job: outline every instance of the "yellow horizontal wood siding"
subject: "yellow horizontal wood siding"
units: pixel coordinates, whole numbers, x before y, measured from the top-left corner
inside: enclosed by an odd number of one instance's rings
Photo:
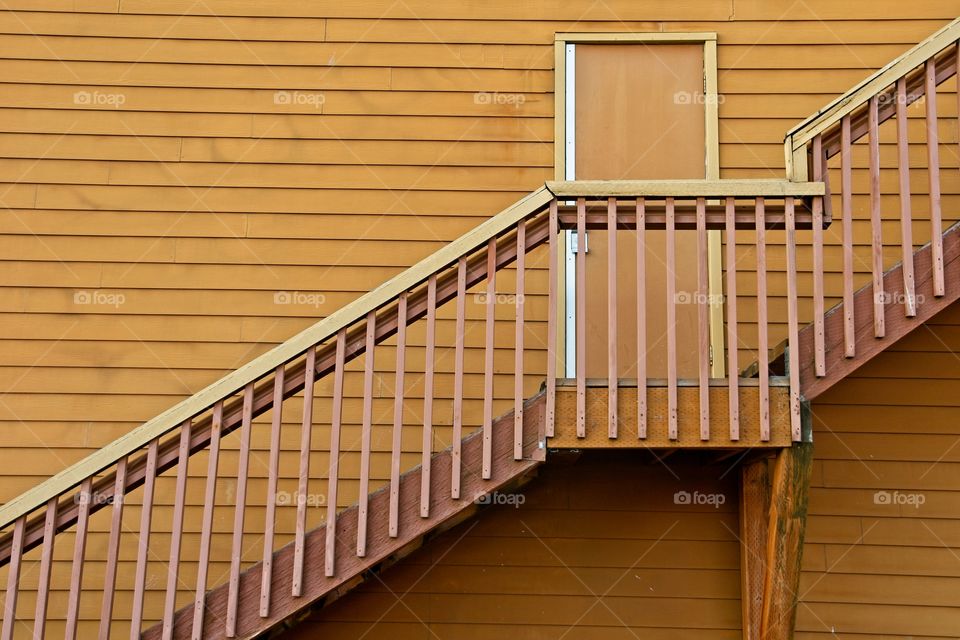
[[[370,289],[553,177],[553,34],[574,31],[710,31],[718,33],[721,176],[727,178],[782,178],[782,135],[789,127],[956,15],[956,2],[765,3],[759,0],[626,2],[405,2],[129,1],[10,0],[0,17],[0,288],[0,500],[7,500],[141,423]],[[378,349],[375,479],[385,478],[395,351],[390,344]],[[540,255],[528,274],[530,372],[544,372],[545,269]],[[473,296],[468,306],[468,423],[477,425],[481,411],[482,307]],[[507,407],[512,389],[512,309],[497,309],[496,414]],[[417,464],[422,329],[415,329],[410,365],[405,467]],[[449,445],[452,355],[441,352],[435,448]],[[285,410],[282,491],[292,490],[297,461],[299,402]],[[340,507],[357,499],[357,421],[348,419]],[[319,385],[312,469],[326,466],[330,381]],[[193,461],[186,549],[196,549],[204,456]],[[250,501],[264,501],[267,440],[262,427],[255,430]],[[69,566],[70,537],[57,545],[52,612],[62,609]],[[226,536],[231,525],[230,478],[220,485],[216,536]],[[93,522],[88,558],[103,558],[108,512]],[[128,615],[133,556],[123,559],[117,611]],[[255,561],[263,514],[252,508],[244,563]],[[173,482],[166,474],[158,487],[157,520],[169,521]],[[347,375],[348,413],[358,413],[362,360]],[[96,624],[100,605],[92,593],[81,607],[86,631]],[[449,346],[454,330],[450,307],[440,312],[439,337]],[[226,441],[222,475],[236,472],[236,438]],[[156,560],[148,603],[164,585],[164,564]],[[278,304],[277,293],[303,293],[302,304]],[[135,494],[124,524],[138,526]],[[505,272],[497,291],[512,292],[512,272]],[[217,563],[229,560],[226,543],[214,546]],[[165,559],[169,539],[157,534],[157,554]],[[533,394],[542,376],[530,373],[525,388]],[[751,273],[744,271],[739,291],[750,293]],[[323,507],[310,511],[310,523],[322,521]],[[783,257],[771,250],[771,264],[782,270]],[[282,515],[281,533],[292,532],[292,521]],[[32,602],[21,600],[21,615],[30,616]],[[91,569],[90,585],[103,578]]]
[[[727,464],[701,468],[683,453],[662,464],[648,454],[594,451],[579,457],[561,454],[540,470],[537,478],[513,494],[503,494],[504,505],[487,507],[478,517],[443,534],[406,559],[284,634],[285,638],[502,638],[506,633],[520,638],[558,637],[595,638],[664,638],[696,633],[696,637],[730,640],[740,637],[739,544],[737,537],[737,473],[727,473]],[[716,506],[675,504],[674,495],[678,490],[723,496]]]
[[[842,633],[860,637],[955,638],[959,621],[956,597],[960,584],[958,524],[960,520],[960,483],[957,479],[960,396],[960,305],[955,304],[819,398],[813,406],[814,458],[803,572],[800,582],[797,639],[828,638]]]

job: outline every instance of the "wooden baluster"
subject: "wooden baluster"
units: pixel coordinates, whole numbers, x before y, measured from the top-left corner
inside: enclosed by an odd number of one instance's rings
[[[126,483],[127,457],[119,459],[116,466],[110,529],[104,578],[103,596],[100,619],[99,636],[100,640],[108,640],[113,616],[114,594],[116,583],[116,576],[122,526],[122,516]],[[100,496],[92,496],[92,499],[100,499]]]
[[[43,640],[47,619],[47,610],[49,598],[50,584],[55,538],[55,530],[58,501],[58,497],[53,497],[46,504],[41,557],[38,578],[38,582],[33,634],[34,640]]]
[[[397,317],[397,336],[394,405],[391,456],[388,535],[392,538],[397,537],[399,524],[400,466],[402,450],[402,437],[404,410],[404,382],[406,351],[407,306],[407,292],[403,291],[398,298]]]
[[[71,573],[65,629],[65,640],[75,640],[77,636],[77,630],[79,615],[80,596],[82,588],[82,580],[91,504],[93,477],[87,477],[81,484],[78,496],[79,500],[74,551],[71,568]]]
[[[272,568],[275,524],[276,502],[278,488],[282,417],[283,393],[286,366],[282,364],[274,370],[274,387],[273,391],[267,492],[262,564],[261,565],[261,586],[259,604],[259,617],[267,617],[269,613],[272,584]]]
[[[787,198],[784,203],[786,223],[787,277],[788,329],[788,356],[791,427],[792,440],[796,442],[801,439],[801,421],[799,359],[799,323],[798,319],[796,245],[795,204],[793,198]]]
[[[4,601],[4,611],[2,628],[0,628],[0,639],[5,640],[12,640],[15,623],[17,602],[19,593],[19,581],[22,556],[24,533],[27,516],[23,516],[15,521],[12,540],[10,561],[8,568],[7,583]]]
[[[494,381],[494,359],[496,282],[496,267],[497,241],[495,237],[488,241],[487,251],[486,272],[487,279],[485,303],[485,339],[484,362],[484,388],[482,442],[482,480],[490,479],[492,468],[492,436]]]
[[[825,198],[814,198],[812,205],[813,300],[814,314],[814,346],[815,376],[822,377],[826,375],[825,358],[825,306],[824,301],[823,218],[825,203],[829,202],[830,192],[827,188]],[[813,141],[812,148],[814,181],[824,181],[826,186],[827,169],[826,160],[822,146],[822,137],[818,134]]]
[[[192,640],[200,640],[203,636],[203,628],[207,582],[214,513],[219,455],[221,442],[223,407],[223,401],[218,401],[213,408],[212,424],[202,519],[199,555],[198,567],[191,633]]]
[[[328,476],[328,486],[326,503],[325,552],[325,577],[331,577],[335,575],[336,532],[338,497],[338,485],[344,378],[346,343],[346,328],[341,328],[337,334],[331,424]]]
[[[577,198],[577,245],[576,262],[575,317],[576,385],[577,437],[583,439],[586,435],[586,305],[585,301],[586,295],[586,223],[585,198]]]
[[[366,545],[368,530],[369,487],[372,432],[373,400],[373,393],[375,358],[376,310],[367,313],[365,338],[364,363],[363,409],[362,417],[361,440],[360,476],[358,502],[357,531],[357,557],[364,557],[366,553]]]
[[[908,133],[906,82],[903,77],[896,82],[896,112],[899,186],[900,200],[902,268],[904,287],[904,296],[905,316],[910,317],[916,316],[916,304],[914,270],[914,250],[912,236],[912,213]]]
[[[765,202],[762,197],[758,197],[755,204],[756,228],[757,274],[758,343],[759,401],[760,433],[761,441],[768,441],[770,437],[769,402],[769,362],[768,339],[768,325],[766,259],[765,220]]]
[[[162,640],[170,640],[173,636],[173,628],[177,593],[179,588],[179,568],[187,484],[192,424],[191,420],[187,420],[181,426],[179,445],[175,491],[173,505],[173,515],[167,583],[166,588],[162,624]]]
[[[939,146],[936,93],[936,65],[935,58],[929,58],[925,64],[925,82],[926,108],[925,112],[929,185],[931,236],[931,247],[934,295],[939,298],[945,294],[941,201]]]
[[[708,246],[707,248],[706,206],[704,197],[696,200],[698,251],[697,261],[698,267],[698,289],[697,293],[699,358],[699,415],[700,439],[707,442],[710,438],[710,412],[709,407],[710,355],[708,281],[709,277],[707,260]]]
[[[843,278],[843,301],[845,357],[850,358],[855,357],[856,350],[855,323],[853,303],[853,222],[852,199],[852,161],[850,116],[844,116],[841,121],[841,187]]]
[[[234,522],[232,536],[231,564],[228,585],[228,594],[226,628],[226,637],[234,637],[236,632],[239,597],[240,567],[243,550],[244,519],[246,506],[246,497],[249,468],[251,429],[254,394],[254,383],[249,383],[244,387],[237,478],[235,497]]]
[[[463,409],[464,345],[466,294],[466,258],[459,258],[457,269],[456,327],[455,344],[454,383],[454,396],[452,422],[451,479],[451,499],[460,499],[461,477],[461,460]]]
[[[645,250],[646,246],[645,225],[645,198],[638,198],[636,202],[636,247],[637,261],[636,265],[637,285],[637,407],[638,439],[645,439],[647,435],[647,355],[646,334],[647,330],[646,315],[646,301]]]
[[[873,308],[875,337],[882,338],[885,334],[885,295],[883,283],[883,257],[881,207],[880,176],[880,163],[878,101],[875,95],[868,101],[869,159],[871,218],[871,242],[873,289],[874,301]]]
[[[297,515],[296,516],[293,565],[292,569],[291,590],[293,597],[300,597],[302,593],[305,553],[306,521],[310,455],[313,420],[314,388],[316,372],[316,347],[312,346],[306,351],[305,364],[305,380],[303,392],[303,407],[301,427],[301,435],[298,484],[296,498]]]
[[[526,220],[519,220],[517,227],[516,289],[515,298],[515,349],[514,380],[514,460],[521,460],[523,456],[523,418],[524,390],[523,386],[524,366],[524,306],[525,284]]]
[[[131,617],[130,640],[140,640],[143,617],[143,602],[147,579],[147,569],[151,522],[156,480],[158,449],[158,440],[154,440],[148,445],[147,458],[145,469],[144,488],[138,538],[138,550]]]
[[[557,316],[559,312],[557,308],[558,268],[558,241],[559,232],[557,199],[553,198],[549,206],[548,269],[548,292],[547,365],[545,423],[545,437],[553,437],[555,432],[556,386],[557,360]]]
[[[670,197],[666,199],[665,209],[666,213],[666,287],[667,341],[668,417],[668,437],[672,440],[678,439],[678,396],[677,387],[678,383],[677,362],[676,291],[676,261],[675,257],[676,251],[675,207],[674,198]]]
[[[736,240],[735,199],[728,196],[725,201],[726,270],[727,286],[727,338],[728,378],[728,401],[729,431],[730,439],[735,441],[739,439],[739,371],[738,360],[739,338],[737,326],[737,296],[736,277],[737,273]]]
[[[436,275],[431,275],[428,280],[427,299],[426,342],[425,359],[423,427],[422,438],[420,503],[420,515],[424,518],[429,517],[431,472],[431,466],[433,442],[433,411],[435,352],[436,300],[436,288],[437,282]]]
[[[618,436],[617,410],[618,406],[618,362],[617,311],[618,307],[617,294],[617,199],[610,197],[607,203],[608,262],[607,267],[608,297],[608,413],[608,438],[615,440]]]

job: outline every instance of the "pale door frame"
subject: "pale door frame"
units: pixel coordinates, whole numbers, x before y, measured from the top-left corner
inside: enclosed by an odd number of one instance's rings
[[[568,88],[568,56],[567,45],[615,43],[620,44],[654,44],[703,43],[704,75],[703,92],[705,119],[704,177],[708,180],[719,180],[719,100],[717,76],[717,34],[713,32],[679,32],[675,33],[653,32],[557,32],[555,36],[555,166],[554,180],[572,179],[567,170],[568,149],[572,144],[568,135],[567,105],[573,94]],[[725,377],[723,303],[712,302],[710,308],[710,342],[713,354],[711,372],[712,377],[721,378]],[[721,231],[709,231],[708,239],[709,293],[712,301],[722,300]],[[565,290],[566,257],[565,252],[559,252],[561,263],[557,271],[560,282],[561,301],[557,308],[559,333],[559,344],[567,345]],[[560,349],[565,355],[559,359],[557,375],[563,376],[568,371],[564,363],[569,362],[565,349]]]

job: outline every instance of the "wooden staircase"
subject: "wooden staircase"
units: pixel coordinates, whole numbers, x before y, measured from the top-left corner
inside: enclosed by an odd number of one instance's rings
[[[810,459],[801,406],[960,296],[960,234],[955,226],[943,233],[935,88],[957,74],[960,26],[956,21],[787,134],[788,180],[558,182],[546,184],[405,272],[0,508],[0,579],[5,583],[0,640],[31,636],[165,638],[253,637],[276,627],[311,606],[331,600],[475,510],[475,499],[524,481],[552,448],[619,447],[801,450]],[[668,375],[660,381],[647,377],[645,332],[625,336],[609,313],[608,375],[600,381],[586,379],[585,322],[576,323],[576,377],[557,380],[560,233],[591,229],[637,238],[638,301],[646,300],[642,263],[645,232],[664,230],[668,274],[673,272],[677,234],[693,234],[702,248],[710,231],[725,232],[725,280],[726,376],[711,376],[705,250],[697,257],[698,376],[684,381],[677,373],[677,327],[667,324]],[[930,242],[918,252],[912,230],[909,148],[906,108],[925,95]],[[898,126],[899,264],[884,262],[879,154],[880,127],[887,121]],[[866,146],[871,237],[869,282],[858,291],[854,241],[854,144]],[[783,377],[760,365],[750,379],[738,375],[740,350],[766,363],[771,345],[785,340]],[[621,379],[615,349],[624,340],[636,341],[638,374],[631,384]],[[788,504],[770,510],[789,521],[791,549],[803,543],[803,506]],[[843,266],[842,291],[826,291],[823,265],[835,256]],[[751,257],[755,291],[736,291],[744,256]],[[774,607],[756,614],[783,632],[793,618]],[[825,246],[823,231],[833,221],[841,222],[842,247]],[[258,446],[267,454],[265,476],[251,476],[251,459]],[[606,265],[608,296],[616,308],[616,259]],[[669,277],[661,297],[668,314],[680,303]],[[771,583],[788,603],[792,578]],[[783,269],[771,269],[767,252],[783,252]],[[798,478],[787,461],[774,483]],[[798,265],[798,247],[810,248],[810,266]],[[575,295],[576,316],[583,319],[584,295]],[[824,309],[831,294],[844,301],[832,311]],[[323,510],[309,511],[316,496],[323,496]],[[767,295],[782,283],[783,296]],[[582,243],[575,260],[584,267]]]

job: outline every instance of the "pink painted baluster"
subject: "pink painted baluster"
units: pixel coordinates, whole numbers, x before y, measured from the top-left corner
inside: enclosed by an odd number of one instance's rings
[[[345,364],[346,338],[346,328],[341,328],[336,337],[336,347],[330,442],[328,476],[328,485],[326,505],[325,548],[325,577],[331,577],[335,576],[336,558],[336,531],[337,519],[339,467]]]
[[[936,65],[935,58],[929,58],[925,64],[926,128],[929,186],[931,234],[931,247],[934,295],[939,298],[945,294],[941,201],[939,148],[936,93]]]
[[[103,597],[101,611],[99,633],[100,640],[108,640],[113,616],[114,594],[116,583],[116,575],[122,525],[122,515],[126,484],[127,458],[121,458],[116,465],[110,530],[104,579]],[[98,495],[93,499],[100,499]]]
[[[615,197],[608,199],[607,214],[608,258],[607,271],[608,303],[607,315],[608,321],[608,438],[615,440],[618,436],[617,410],[618,400],[618,368],[617,307],[617,202]]]
[[[463,409],[464,346],[466,289],[466,259],[462,258],[458,261],[457,276],[456,324],[454,375],[454,396],[452,420],[453,424],[452,437],[451,466],[451,499],[460,499],[461,475],[461,460]]]
[[[4,611],[2,628],[0,628],[0,639],[5,640],[12,640],[15,625],[16,609],[19,592],[19,582],[26,516],[22,516],[15,522],[14,527],[4,603]]]
[[[737,268],[735,216],[735,198],[727,197],[725,203],[726,266],[727,292],[726,296],[727,316],[728,400],[729,428],[729,435],[731,440],[735,441],[739,439],[739,369],[738,360],[739,338],[737,326],[737,302],[736,282]]]
[[[637,411],[638,439],[645,439],[647,435],[647,353],[646,334],[647,330],[646,313],[645,251],[646,247],[645,226],[645,198],[638,198],[636,202],[636,249],[637,261],[636,265],[637,287],[636,299],[637,303]]]
[[[875,337],[882,338],[885,334],[885,299],[883,281],[883,259],[880,178],[880,157],[878,123],[878,100],[875,96],[869,99],[868,108],[870,195],[871,213],[871,244],[873,288],[874,301],[873,308]]]
[[[494,388],[494,342],[495,338],[496,264],[497,242],[495,237],[488,240],[486,269],[487,281],[485,304],[485,338],[484,361],[484,388],[482,442],[482,480],[490,479],[492,468],[492,435]]]
[[[259,602],[259,617],[268,617],[270,608],[276,505],[278,486],[281,439],[283,393],[286,366],[282,364],[274,370],[274,387],[273,391],[267,492],[262,564],[261,565],[261,586]]]
[[[66,618],[65,640],[76,640],[79,614],[80,595],[82,591],[82,580],[92,494],[92,477],[87,477],[82,483],[78,494],[79,500],[74,551],[71,568],[71,575]]]
[[[699,362],[699,419],[700,437],[702,441],[708,441],[710,437],[710,412],[709,408],[710,356],[709,317],[709,301],[707,252],[706,206],[704,198],[698,198],[696,203],[697,211],[697,222],[698,254],[697,258],[698,272],[698,298],[697,302],[698,314]]]
[[[812,205],[813,300],[814,314],[814,342],[815,376],[822,377],[826,375],[825,356],[825,319],[824,286],[823,237],[824,220],[823,215],[825,202],[829,202],[830,193],[827,188],[825,199],[815,198]],[[819,135],[814,138],[812,146],[813,164],[813,175],[814,181],[826,181],[826,161],[822,147],[822,137]]]
[[[191,633],[192,640],[201,640],[203,636],[203,627],[210,552],[212,535],[218,466],[222,430],[223,402],[219,401],[214,405],[212,418],[211,435],[204,498],[197,577],[195,592]]]
[[[226,629],[226,637],[234,637],[236,633],[239,599],[240,566],[243,553],[243,544],[244,522],[249,465],[252,417],[254,394],[254,383],[250,383],[244,388],[237,478],[235,497],[234,522],[232,536],[231,564],[228,585],[228,595]]]
[[[557,200],[553,199],[550,204],[549,211],[549,230],[548,245],[549,249],[548,264],[548,324],[546,388],[545,431],[546,437],[553,437],[555,432],[556,387],[557,359],[557,300],[558,276],[557,271],[559,258],[558,253],[558,239],[559,233]]]
[[[402,440],[404,397],[404,382],[406,351],[407,306],[407,292],[402,292],[398,299],[398,312],[394,406],[392,441],[388,535],[392,538],[397,537],[399,524],[400,464]]]
[[[575,316],[576,346],[576,386],[577,438],[584,438],[586,434],[586,306],[585,302],[586,294],[586,225],[585,198],[577,198],[577,242],[576,265]]]
[[[797,301],[797,284],[795,204],[793,198],[787,198],[784,203],[786,223],[787,277],[788,327],[788,369],[789,367],[791,427],[792,440],[796,442],[801,439],[801,416],[799,362],[799,327]]]
[[[313,420],[314,390],[316,371],[316,347],[311,347],[306,351],[305,364],[305,380],[303,392],[303,410],[302,414],[298,485],[296,497],[297,512],[296,518],[291,586],[292,597],[300,597],[302,593],[305,557],[306,522],[310,455]]]
[[[131,640],[139,640],[143,619],[143,602],[147,579],[147,569],[151,522],[156,480],[158,449],[159,442],[155,440],[149,444],[145,469],[144,488],[141,511],[141,517],[138,538],[138,550],[132,609],[130,634]]]
[[[667,356],[668,410],[668,437],[672,440],[678,439],[678,394],[676,305],[677,301],[676,290],[676,256],[675,202],[673,197],[666,199],[666,278]]]
[[[436,308],[436,288],[437,282],[436,275],[431,275],[428,280],[425,365],[424,388],[424,399],[421,468],[420,513],[421,517],[425,518],[429,517],[432,449],[433,445],[433,411],[435,352]]]
[[[43,538],[39,571],[33,635],[35,640],[43,640],[47,618],[47,609],[48,605],[55,538],[55,529],[57,512],[58,496],[49,500],[46,507]]]
[[[515,350],[514,377],[514,460],[521,460],[523,456],[523,420],[524,390],[523,385],[524,363],[524,315],[526,232],[526,220],[519,220],[517,228],[516,289],[515,308]]]
[[[905,316],[910,317],[916,316],[916,304],[914,270],[914,250],[912,236],[912,213],[908,129],[906,98],[906,79],[900,78],[896,85],[896,112],[899,186],[900,201],[901,239],[902,269],[904,286]]]
[[[761,441],[767,442],[770,437],[769,394],[769,353],[768,326],[766,256],[765,223],[765,200],[761,197],[757,197],[755,206],[756,222],[757,280],[758,340],[759,400],[760,434]]]
[[[841,187],[843,274],[843,305],[845,358],[855,358],[856,350],[855,323],[853,301],[854,290],[853,285],[853,232],[851,125],[849,115],[843,117],[841,121]]]
[[[170,640],[173,636],[173,629],[177,591],[179,587],[179,567],[185,505],[186,499],[186,488],[190,451],[190,444],[192,424],[190,419],[181,424],[179,441],[176,483],[173,504],[173,519],[171,533],[170,553],[168,567],[168,574],[163,612],[162,629],[162,640]]]
[[[375,344],[376,310],[368,312],[366,320],[363,406],[361,438],[360,481],[359,487],[358,510],[357,556],[363,558],[366,554],[366,547],[368,520],[370,466],[372,431],[373,393],[375,358]]]

